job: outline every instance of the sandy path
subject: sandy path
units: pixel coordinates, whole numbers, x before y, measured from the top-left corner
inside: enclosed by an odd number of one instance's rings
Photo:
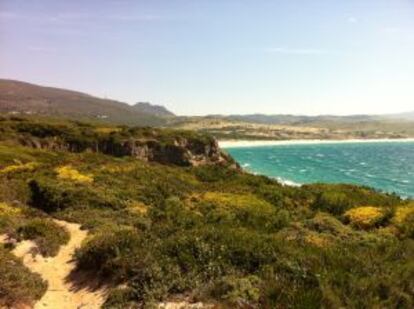
[[[73,309],[100,308],[103,303],[105,298],[106,290],[102,288],[94,288],[82,286],[76,286],[68,280],[69,276],[75,268],[75,264],[72,259],[75,250],[87,236],[87,232],[80,230],[80,225],[61,221],[55,220],[56,223],[67,229],[71,236],[70,240],[66,245],[62,246],[58,254],[54,257],[45,258],[39,255],[32,256],[31,251],[35,246],[33,242],[29,241],[21,241],[12,252],[18,257],[22,257],[25,265],[32,271],[40,274],[42,278],[48,281],[48,290],[40,300],[35,304],[34,308],[48,308]]]

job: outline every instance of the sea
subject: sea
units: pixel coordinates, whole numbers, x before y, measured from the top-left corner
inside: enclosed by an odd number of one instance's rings
[[[286,185],[297,185],[322,182],[327,183],[348,183],[368,186],[384,192],[395,193],[404,198],[414,198],[414,141],[403,141],[381,142],[375,141],[373,142],[325,143],[299,144],[287,144],[245,147],[224,147],[224,149],[234,157],[244,169],[253,173],[265,175],[275,178]]]

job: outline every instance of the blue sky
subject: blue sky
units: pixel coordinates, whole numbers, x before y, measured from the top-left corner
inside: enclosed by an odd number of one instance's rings
[[[414,110],[414,1],[410,0],[268,0],[168,0],[162,1],[118,0],[0,0],[0,77],[77,90],[130,103],[145,101],[164,105],[179,114],[254,113],[330,114],[388,113]]]

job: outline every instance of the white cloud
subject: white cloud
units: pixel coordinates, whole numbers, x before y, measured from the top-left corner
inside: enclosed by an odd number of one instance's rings
[[[330,52],[326,50],[321,49],[307,48],[291,48],[281,47],[278,47],[274,48],[266,48],[265,51],[267,53],[288,54],[286,55],[318,55],[329,54]]]

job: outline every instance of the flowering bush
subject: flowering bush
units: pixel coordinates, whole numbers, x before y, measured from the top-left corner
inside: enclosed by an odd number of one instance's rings
[[[374,226],[385,218],[385,214],[384,210],[378,207],[366,206],[364,207],[359,207],[348,210],[344,215],[345,219],[353,225],[357,227],[364,228],[369,228]]]
[[[412,215],[414,216],[414,203],[406,206],[401,206],[396,208],[395,214],[392,220],[394,222],[392,223],[398,224],[396,225],[402,224],[406,221],[408,217]]]
[[[403,238],[405,237],[409,237],[414,238],[414,203],[410,203],[410,204],[404,206],[400,206],[396,208],[395,214],[391,221],[398,229],[399,231],[399,236]]]
[[[91,175],[81,174],[80,172],[73,168],[69,166],[62,166],[64,167],[59,167],[54,170],[58,173],[58,178],[67,180],[71,180],[76,182],[85,183],[89,183],[93,182],[93,178]]]
[[[327,238],[327,237],[322,236],[315,233],[312,233],[305,236],[305,242],[308,244],[318,247],[323,248],[329,246],[329,241]]]
[[[7,204],[3,202],[0,202],[0,216],[3,215],[16,215],[20,213],[21,211],[21,209],[14,207],[12,207]]]
[[[0,174],[9,174],[17,172],[21,172],[32,171],[36,169],[39,165],[38,163],[34,162],[28,162],[30,163],[21,164],[21,163],[13,165],[8,166],[0,170]]]

